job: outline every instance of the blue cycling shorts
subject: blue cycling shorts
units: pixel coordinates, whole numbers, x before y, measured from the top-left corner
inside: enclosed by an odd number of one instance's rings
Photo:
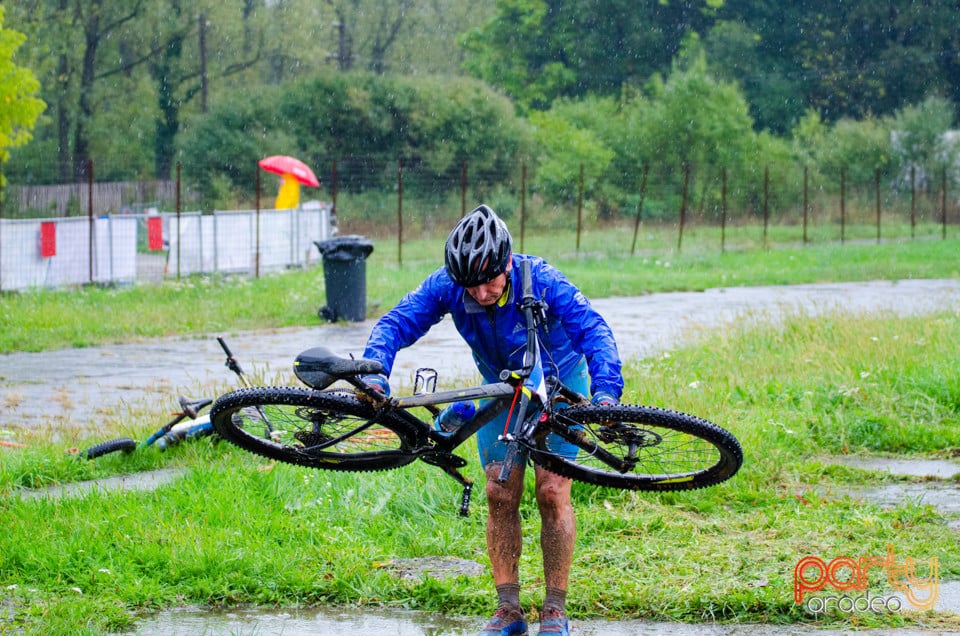
[[[504,411],[480,429],[476,435],[481,464],[485,467],[489,464],[495,462],[502,462],[505,458],[507,443],[498,439],[504,432],[508,412]],[[585,358],[581,358],[573,370],[561,379],[562,383],[571,389],[584,395],[589,395],[589,375]],[[556,449],[559,455],[571,458],[575,457],[579,449],[576,445],[567,442],[552,432],[549,437],[552,438],[551,448]],[[510,422],[510,433],[514,432],[516,427],[516,418]]]

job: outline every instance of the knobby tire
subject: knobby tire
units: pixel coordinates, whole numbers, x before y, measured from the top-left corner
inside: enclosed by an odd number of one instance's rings
[[[111,453],[118,452],[131,453],[137,446],[137,442],[129,438],[120,438],[98,444],[82,452],[82,455],[88,459],[94,459]]]
[[[743,459],[741,445],[732,434],[713,423],[691,415],[654,407],[629,405],[601,406],[575,406],[554,412],[554,417],[536,438],[535,448],[530,450],[533,461],[552,472],[586,483],[622,489],[650,491],[673,491],[697,489],[717,484],[733,476],[741,466]],[[557,436],[547,435],[551,431],[576,444],[580,449],[575,458],[564,458],[555,453]],[[612,460],[628,461],[617,466],[610,465]]]
[[[311,468],[340,471],[370,471],[391,469],[413,462],[417,456],[410,450],[416,447],[417,433],[410,424],[391,414],[376,418],[374,407],[345,391],[319,391],[294,387],[255,387],[240,389],[226,394],[217,399],[210,412],[211,421],[216,432],[226,440],[246,450],[270,459]],[[270,432],[263,416],[269,421]]]

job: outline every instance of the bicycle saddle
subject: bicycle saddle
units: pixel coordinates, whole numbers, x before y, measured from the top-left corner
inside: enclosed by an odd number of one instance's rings
[[[293,368],[295,375],[301,382],[314,389],[321,390],[338,380],[366,374],[378,374],[383,372],[382,364],[378,361],[366,359],[354,359],[337,356],[325,347],[315,347],[307,350],[298,355],[294,361]]]

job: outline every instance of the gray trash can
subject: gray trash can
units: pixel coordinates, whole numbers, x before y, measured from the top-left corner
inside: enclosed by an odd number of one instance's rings
[[[362,321],[366,318],[366,273],[365,260],[373,250],[373,242],[362,236],[349,235],[315,242],[323,258],[327,305],[319,309],[318,314],[321,318],[332,322],[337,320]]]

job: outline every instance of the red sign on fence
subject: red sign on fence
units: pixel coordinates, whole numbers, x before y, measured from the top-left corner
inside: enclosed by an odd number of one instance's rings
[[[162,218],[158,216],[147,218],[148,248],[150,251],[163,249],[162,222]]]
[[[47,221],[49,222],[41,222],[40,227],[40,254],[41,258],[47,258],[56,256],[56,223]]]

